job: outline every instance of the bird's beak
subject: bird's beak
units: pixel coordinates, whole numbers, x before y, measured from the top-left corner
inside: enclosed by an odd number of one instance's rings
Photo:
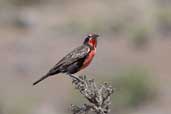
[[[97,40],[98,40],[99,35],[97,34],[96,33],[93,37]]]
[[[94,36],[97,38],[100,36],[97,34]]]

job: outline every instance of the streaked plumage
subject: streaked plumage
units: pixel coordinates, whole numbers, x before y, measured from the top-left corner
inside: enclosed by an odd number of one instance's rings
[[[64,57],[51,69],[49,71],[47,74],[34,83],[32,84],[35,85],[36,85],[36,84],[50,76],[60,73],[74,74],[75,73],[88,66],[92,60],[96,52],[97,38],[100,35],[94,34],[89,34],[84,41],[83,45],[82,45],[75,49]]]

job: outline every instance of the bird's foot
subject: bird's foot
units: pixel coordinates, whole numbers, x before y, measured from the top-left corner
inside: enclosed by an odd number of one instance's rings
[[[85,82],[83,80],[72,74],[68,74],[72,79],[73,77],[73,81]]]

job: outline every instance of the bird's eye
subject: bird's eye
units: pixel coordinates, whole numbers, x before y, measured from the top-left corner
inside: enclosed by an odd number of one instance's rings
[[[88,38],[91,38],[92,36],[93,35],[88,35],[87,39]]]

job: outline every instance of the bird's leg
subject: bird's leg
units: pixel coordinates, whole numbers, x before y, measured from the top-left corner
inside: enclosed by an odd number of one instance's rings
[[[77,80],[81,80],[80,79],[72,74],[68,73],[67,73],[69,76]]]
[[[78,81],[83,82],[83,80],[82,80],[76,76],[72,74],[68,73],[67,73],[70,77]]]

